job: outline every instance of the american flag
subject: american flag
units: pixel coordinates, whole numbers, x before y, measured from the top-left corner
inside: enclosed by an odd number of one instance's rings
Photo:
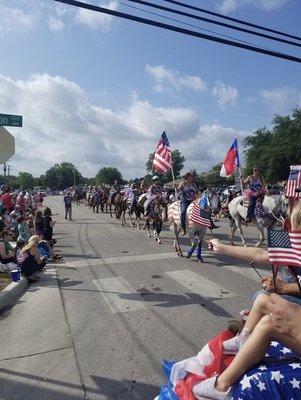
[[[290,166],[290,172],[286,188],[286,192],[285,195],[290,198],[301,198],[301,193],[296,193],[295,190],[300,187],[301,187],[301,165],[292,165],[294,166]]]
[[[161,136],[161,138],[157,146],[154,157],[153,164],[153,168],[154,170],[162,173],[166,173],[172,166],[172,156],[167,136],[165,132],[163,132]]]
[[[193,205],[190,221],[196,223],[210,228],[211,226],[211,221],[210,214],[205,210],[201,208],[200,207],[198,203],[199,202],[194,202]]]
[[[289,232],[284,230],[268,229],[268,247],[269,259],[271,264],[278,265],[289,265],[294,266],[301,267],[301,231],[293,231]]]

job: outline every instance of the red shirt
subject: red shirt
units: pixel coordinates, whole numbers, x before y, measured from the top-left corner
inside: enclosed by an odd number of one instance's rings
[[[22,211],[25,211],[26,207],[26,204],[25,199],[23,195],[19,195],[17,199],[16,204],[19,205]]]
[[[5,193],[1,196],[1,200],[2,202],[4,207],[8,210],[14,207],[10,194],[11,193]]]

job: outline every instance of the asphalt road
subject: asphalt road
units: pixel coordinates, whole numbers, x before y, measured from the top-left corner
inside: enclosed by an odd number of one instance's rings
[[[64,316],[74,354],[78,378],[77,386],[83,398],[102,400],[137,400],[152,399],[157,395],[164,380],[161,365],[161,359],[178,360],[195,355],[208,340],[226,326],[228,320],[238,318],[239,311],[250,306],[253,294],[260,289],[259,278],[249,265],[224,256],[217,256],[205,250],[203,264],[197,262],[195,256],[191,259],[181,258],[174,254],[172,248],[172,234],[165,225],[161,237],[163,244],[159,245],[147,237],[146,231],[121,226],[119,221],[106,214],[94,214],[85,205],[73,206],[73,221],[64,220],[62,197],[48,197],[46,203],[54,213],[58,212],[55,236],[58,241],[56,248],[64,257],[64,261],[56,266]],[[224,220],[213,234],[222,240],[227,241],[228,222]],[[248,227],[247,236],[249,242],[256,242],[257,235],[254,227]],[[183,236],[181,240],[185,251],[188,247],[188,239]],[[60,357],[57,361],[64,369],[64,358]],[[55,399],[68,399],[65,395],[60,396],[58,391]],[[64,386],[63,377],[59,385]]]

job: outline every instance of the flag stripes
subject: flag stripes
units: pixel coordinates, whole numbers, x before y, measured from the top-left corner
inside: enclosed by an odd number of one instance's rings
[[[210,228],[211,226],[211,219],[209,213],[203,209],[202,210],[197,202],[194,202],[193,205],[191,217],[190,221]]]
[[[153,164],[153,168],[154,170],[162,173],[166,173],[172,166],[172,156],[167,136],[165,132],[163,132],[161,136],[161,138],[157,146],[154,157]]]
[[[290,198],[301,198],[301,193],[296,193],[295,190],[300,187],[301,187],[301,165],[293,165],[291,166],[290,167],[290,172],[287,183],[285,195]]]
[[[272,264],[277,265],[287,265],[301,267],[301,231],[292,231],[290,232],[282,230],[268,229],[268,247],[269,259]]]

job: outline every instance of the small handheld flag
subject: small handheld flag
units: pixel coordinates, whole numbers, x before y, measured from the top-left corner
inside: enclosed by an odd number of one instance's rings
[[[292,198],[299,199],[301,198],[301,193],[296,193],[295,189],[298,189],[301,185],[301,165],[294,165],[290,166],[290,172],[286,188],[286,194],[285,192],[286,197]]]
[[[224,161],[220,172],[220,176],[223,177],[227,177],[231,176],[236,169],[240,166],[239,160],[238,147],[237,139],[235,139],[227,153],[224,159]]]
[[[301,231],[291,231],[289,232],[284,230],[268,229],[268,251],[270,263],[274,265],[288,265],[292,266],[301,267]]]
[[[210,214],[205,210],[201,208],[200,207],[198,203],[199,202],[194,202],[193,205],[190,221],[200,225],[202,225],[210,228],[211,226],[211,221]]]
[[[168,139],[166,134],[164,130],[161,136],[161,138],[157,146],[154,157],[153,164],[153,169],[156,171],[164,174],[165,173],[172,167],[172,156],[170,148]]]

